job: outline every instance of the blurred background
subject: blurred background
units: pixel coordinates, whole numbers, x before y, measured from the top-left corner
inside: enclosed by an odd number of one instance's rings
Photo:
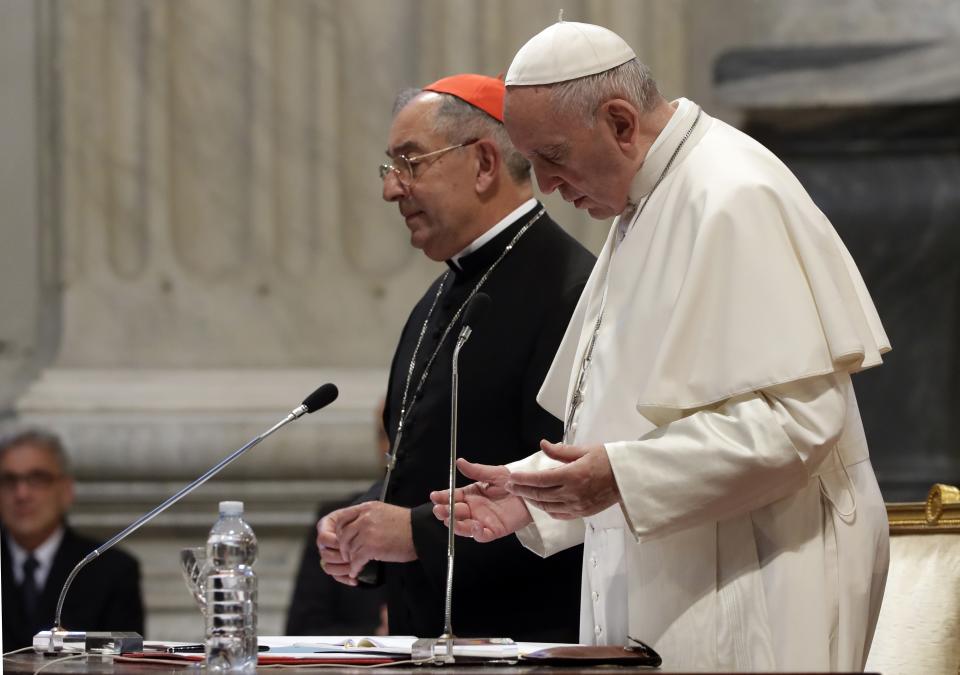
[[[337,382],[342,396],[333,406],[272,438],[124,544],[143,565],[148,639],[202,637],[201,618],[180,578],[177,551],[204,542],[220,499],[242,499],[260,542],[260,634],[279,634],[305,532],[314,521],[317,504],[362,490],[378,472],[373,416],[400,328],[415,300],[442,268],[411,248],[397,208],[381,201],[378,176],[395,92],[458,72],[503,73],[519,46],[558,17],[602,24],[620,33],[652,68],[666,97],[690,97],[712,114],[751,133],[785,159],[833,222],[863,273],[894,347],[885,364],[854,379],[877,473],[887,501],[920,500],[934,481],[960,483],[960,4],[953,0],[391,0],[4,0],[0,5],[0,431],[38,425],[61,433],[78,474],[78,502],[70,521],[84,533],[103,541],[279,418],[323,381]],[[554,197],[546,199],[554,218],[592,250],[598,252],[608,229]]]

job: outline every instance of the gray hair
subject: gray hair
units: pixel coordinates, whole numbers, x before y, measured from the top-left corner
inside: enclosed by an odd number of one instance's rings
[[[473,138],[491,138],[498,149],[514,183],[524,183],[530,180],[530,163],[514,147],[502,123],[484,111],[455,96],[446,93],[432,92],[441,97],[441,102],[436,111],[433,123],[433,129],[451,144],[461,143]],[[392,111],[394,116],[414,98],[425,91],[421,89],[406,89],[397,94]]]
[[[63,474],[71,476],[71,468],[69,458],[65,451],[61,440],[56,434],[40,429],[32,428],[15,432],[0,439],[0,460],[10,450],[17,447],[27,446],[45,449],[53,455]]]
[[[603,103],[613,98],[621,98],[636,106],[641,113],[647,112],[655,107],[659,94],[656,83],[647,65],[634,58],[621,65],[600,73],[550,85],[551,100],[556,108],[579,117],[589,128],[594,125],[596,112]]]

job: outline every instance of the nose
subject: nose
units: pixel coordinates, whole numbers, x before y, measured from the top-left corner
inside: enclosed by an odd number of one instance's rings
[[[31,489],[25,480],[20,480],[15,484],[14,491],[14,496],[16,500],[21,501],[29,497],[31,493]]]
[[[391,171],[383,178],[382,193],[382,197],[385,201],[390,202],[398,201],[406,195],[406,189],[399,179],[399,177],[395,171]]]
[[[544,175],[538,172],[536,173],[538,185],[542,193],[546,195],[550,194],[563,184],[563,180],[557,176],[550,174]]]
[[[545,195],[554,192],[559,186],[563,184],[563,180],[554,172],[548,167],[538,162],[534,162],[534,172],[540,191]]]

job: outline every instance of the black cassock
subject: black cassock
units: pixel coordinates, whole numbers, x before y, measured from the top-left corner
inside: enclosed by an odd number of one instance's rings
[[[539,406],[535,398],[596,259],[545,214],[530,227],[496,267],[481,288],[493,302],[459,355],[459,456],[474,462],[503,465],[537,452],[540,439],[560,440],[563,424]],[[405,426],[386,502],[412,508],[413,539],[419,559],[409,563],[385,563],[390,633],[434,637],[443,633],[447,530],[433,515],[428,492],[448,486],[452,352],[461,327],[459,319],[440,349]],[[578,641],[582,546],[542,559],[524,548],[515,536],[485,544],[457,537],[453,601],[453,630],[459,636],[507,636],[521,641]],[[420,346],[408,397],[408,407],[426,363],[444,331],[473,288],[523,226],[540,212],[540,204],[491,240],[452,265]],[[441,282],[439,277],[415,306],[403,330],[392,362],[384,421],[393,445],[409,364],[422,327]],[[371,499],[379,496],[379,483],[367,494]],[[458,476],[459,486],[470,482]]]

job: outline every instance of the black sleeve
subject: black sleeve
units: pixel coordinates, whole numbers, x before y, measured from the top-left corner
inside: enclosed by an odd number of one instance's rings
[[[350,503],[351,506],[370,501],[378,501],[383,487],[384,479],[381,479],[375,483],[366,491],[356,496]]]

